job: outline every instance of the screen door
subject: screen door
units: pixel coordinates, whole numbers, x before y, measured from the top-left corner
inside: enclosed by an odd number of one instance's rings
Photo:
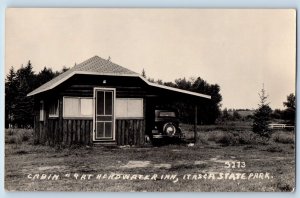
[[[113,140],[114,138],[114,90],[110,90],[96,89],[95,92],[95,97],[96,103],[95,108],[95,140]]]

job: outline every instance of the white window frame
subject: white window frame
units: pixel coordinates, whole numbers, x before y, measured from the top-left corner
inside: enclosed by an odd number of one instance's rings
[[[68,96],[64,96],[63,99],[63,118],[68,119],[77,119],[84,118],[93,119],[94,113],[94,109],[93,111],[94,105],[94,98],[92,97],[84,97]],[[78,110],[81,111],[81,103],[80,99],[92,99],[92,114],[90,115],[81,115],[81,112],[80,115],[76,115],[68,116],[70,115],[66,116],[65,113],[65,99],[68,98],[79,99],[79,103]]]
[[[52,106],[49,106],[49,118],[58,118],[59,116],[59,98],[57,101],[57,108],[56,112],[57,110],[56,114],[50,114],[50,107]],[[53,105],[55,103],[50,103],[50,105]]]
[[[128,116],[124,117],[125,116],[118,117],[116,113],[116,119],[144,119],[144,102],[143,98],[116,98],[116,102],[117,104],[117,100],[127,100],[125,101],[132,100],[141,100],[142,104],[142,116],[137,116],[133,117],[129,116],[131,117]],[[126,104],[128,105],[128,103]],[[128,106],[126,107],[128,108]],[[126,110],[128,111],[128,109]]]

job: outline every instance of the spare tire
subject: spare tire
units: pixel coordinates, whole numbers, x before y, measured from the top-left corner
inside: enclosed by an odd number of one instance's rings
[[[176,132],[176,128],[173,123],[169,122],[169,123],[164,124],[163,128],[163,132],[170,137],[173,137],[174,136]]]

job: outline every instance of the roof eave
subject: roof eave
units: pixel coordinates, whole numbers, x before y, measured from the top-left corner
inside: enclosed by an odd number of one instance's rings
[[[50,86],[41,90],[37,90],[40,88],[38,88],[27,94],[28,97],[31,96],[47,91],[48,91],[54,88],[65,81],[70,78],[76,74],[95,75],[117,76],[137,77],[138,77],[144,81],[144,82],[150,86],[165,89],[172,91],[180,92],[181,93],[191,95],[208,99],[212,99],[210,95],[203,94],[185,90],[157,84],[149,82],[149,81],[140,75],[138,74],[127,74],[107,73],[90,72],[82,71],[74,71],[65,77],[54,83]]]
[[[209,95],[198,93],[194,92],[181,89],[171,87],[163,85],[161,85],[154,83],[148,81],[148,80],[141,76],[139,76],[141,79],[149,85],[151,86],[160,88],[169,90],[178,92],[186,94],[200,97],[208,99],[211,99],[211,96]]]
[[[31,96],[44,92],[50,90],[54,88],[60,84],[67,80],[73,76],[77,74],[94,75],[111,76],[126,76],[139,77],[139,74],[126,74],[108,73],[91,72],[83,71],[74,71],[65,77],[54,83],[50,86],[41,90],[37,91],[36,90],[40,89],[38,88],[27,94],[28,97]],[[49,82],[51,82],[50,80]]]

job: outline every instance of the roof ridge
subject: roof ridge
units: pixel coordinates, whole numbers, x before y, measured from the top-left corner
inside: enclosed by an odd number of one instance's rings
[[[106,74],[125,75],[138,75],[138,73],[132,71],[115,63],[114,63],[109,60],[104,59],[96,55],[74,66],[68,70],[45,83],[28,94],[29,95],[34,95],[34,94],[42,92],[46,90],[51,89],[52,85],[58,82],[59,82],[66,77],[77,72],[87,71],[88,72],[93,72],[104,75]],[[90,71],[93,70],[95,71]]]
[[[96,63],[98,62],[96,61],[101,61],[105,63],[110,64],[113,66],[118,67],[116,68],[112,68],[112,70],[116,71],[120,70],[120,69],[130,73],[139,74],[126,68],[118,64],[111,61],[98,56],[99,55],[96,55],[92,57],[77,65],[76,65],[69,70],[73,71],[78,70],[83,70],[85,66],[86,66],[91,63],[91,64]],[[100,68],[104,68],[104,66],[105,65],[101,64],[97,66]]]
[[[82,67],[86,65],[96,58],[100,58],[100,57],[96,55],[78,64],[71,68],[71,69],[75,68],[73,69],[77,69]]]

